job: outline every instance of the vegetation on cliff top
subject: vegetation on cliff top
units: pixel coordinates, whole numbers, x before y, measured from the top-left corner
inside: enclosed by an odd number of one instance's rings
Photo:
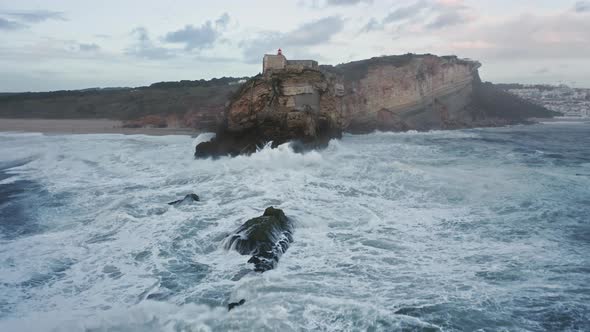
[[[182,118],[192,115],[210,117],[207,122],[214,122],[215,115],[222,111],[230,95],[239,88],[240,84],[245,78],[224,77],[220,79],[155,83],[148,87],[128,88],[115,88],[55,91],[51,92],[35,92],[0,94],[0,118],[43,118],[52,119],[103,118],[119,120],[130,120],[152,115],[163,117],[173,115]]]

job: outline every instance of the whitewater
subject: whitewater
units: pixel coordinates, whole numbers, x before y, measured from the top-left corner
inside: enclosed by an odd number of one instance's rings
[[[333,140],[325,150],[296,154],[286,144],[274,149],[266,147],[250,156],[195,161],[192,155],[196,144],[208,137],[99,134],[85,135],[54,135],[0,132],[0,331],[307,331],[590,331],[590,123],[549,123],[536,125],[471,130],[346,135],[340,140]],[[253,274],[245,256],[223,249],[223,239],[248,219],[258,216],[270,205],[283,210],[294,223],[293,242],[274,270]],[[194,192],[201,201],[176,207],[166,204]],[[228,312],[227,305],[245,298],[244,304]]]

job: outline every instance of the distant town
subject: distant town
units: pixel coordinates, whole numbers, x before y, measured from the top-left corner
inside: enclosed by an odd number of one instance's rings
[[[590,89],[582,88],[573,88],[563,84],[559,85],[535,85],[513,84],[498,84],[501,88],[515,95],[553,111],[561,113],[564,117],[581,118],[590,118]]]

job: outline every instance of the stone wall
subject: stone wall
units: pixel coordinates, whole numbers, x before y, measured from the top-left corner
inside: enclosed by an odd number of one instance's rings
[[[281,70],[285,69],[287,62],[286,58],[282,55],[270,55],[266,54],[268,55],[264,55],[263,62],[263,73],[265,73],[269,70]]]

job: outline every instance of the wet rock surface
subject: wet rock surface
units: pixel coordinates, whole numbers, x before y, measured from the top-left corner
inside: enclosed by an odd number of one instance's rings
[[[168,205],[178,206],[187,204],[191,204],[191,203],[200,201],[200,200],[199,196],[193,193],[192,194],[188,194],[182,199],[171,202],[168,203]]]
[[[233,302],[228,304],[228,311],[230,311],[236,307],[243,305],[246,302],[245,299],[241,299],[241,300],[237,302]]]
[[[270,207],[265,210],[263,215],[259,217],[253,218],[247,221],[226,238],[225,248],[235,250],[243,255],[253,255],[247,262],[254,264],[254,270],[258,272],[264,272],[274,268],[278,262],[281,256],[288,248],[293,239],[292,235],[293,229],[292,222],[287,218],[282,210]]]

